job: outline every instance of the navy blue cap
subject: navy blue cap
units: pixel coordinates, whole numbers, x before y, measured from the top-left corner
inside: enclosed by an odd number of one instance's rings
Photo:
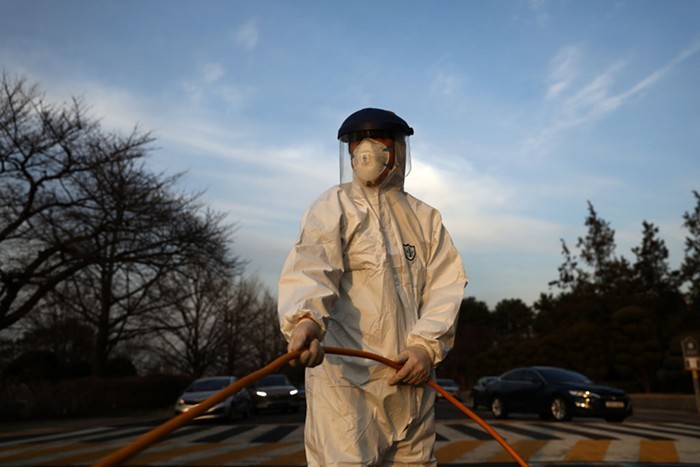
[[[338,131],[338,139],[344,141],[348,141],[353,133],[362,132],[375,132],[373,131],[385,132],[391,135],[399,134],[406,136],[413,135],[414,131],[407,123],[407,122],[393,112],[386,110],[374,108],[366,108],[355,112],[345,119]]]

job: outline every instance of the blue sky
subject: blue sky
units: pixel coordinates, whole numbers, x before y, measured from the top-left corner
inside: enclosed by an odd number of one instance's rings
[[[350,2],[310,0],[201,1],[0,0],[0,69],[39,84],[50,100],[63,101],[79,95],[105,128],[128,132],[136,125],[158,138],[150,163],[154,170],[172,174],[186,170],[181,187],[189,191],[205,190],[204,200],[238,225],[233,249],[249,262],[248,274],[258,276],[274,295],[282,263],[295,238],[303,212],[320,193],[338,181],[337,129],[345,116],[365,106],[392,109],[416,129],[411,141],[413,168],[406,181],[406,190],[441,210],[471,279],[465,293],[494,306],[500,299],[520,298],[530,305],[556,276],[562,260],[560,238],[572,246],[584,234],[588,200],[616,232],[617,254],[634,259],[630,250],[641,242],[642,221],[655,223],[671,252],[671,267],[678,267],[683,255],[682,214],[695,208],[692,191],[700,189],[700,0],[631,0],[357,1]]]

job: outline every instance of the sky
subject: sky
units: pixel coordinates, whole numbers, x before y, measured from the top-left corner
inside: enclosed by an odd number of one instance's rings
[[[654,223],[670,251],[669,265],[678,268],[684,255],[683,214],[695,208],[694,190],[700,190],[700,0],[478,0],[464,1],[180,0],[0,0],[0,69],[39,85],[49,101],[64,102],[79,96],[106,130],[129,134],[135,127],[157,138],[147,164],[156,172],[172,175],[184,172],[179,188],[190,193],[203,191],[202,200],[236,226],[232,250],[247,262],[246,273],[257,278],[275,295],[281,266],[298,233],[302,215],[317,196],[339,181],[338,127],[348,115],[364,107],[392,109],[416,130],[411,138],[412,166],[405,190],[440,210],[471,280],[464,293],[493,307],[501,300],[518,298],[531,306],[558,276],[562,239],[572,248],[585,233],[589,202],[616,233],[617,254],[634,260],[631,249],[640,244],[643,221]]]

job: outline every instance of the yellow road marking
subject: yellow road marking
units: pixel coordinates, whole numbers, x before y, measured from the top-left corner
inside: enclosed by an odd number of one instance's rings
[[[610,444],[611,440],[579,440],[569,451],[563,460],[566,461],[588,461],[592,462],[599,461],[603,461]]]
[[[0,463],[7,463],[20,461],[65,452],[81,449],[88,447],[94,447],[94,444],[84,443],[73,443],[64,445],[45,447],[41,449],[38,449],[43,444],[30,444],[22,445],[22,452],[6,456],[0,456]],[[17,448],[19,446],[13,446],[13,448]],[[33,449],[35,446],[37,449]]]
[[[221,448],[226,445],[219,443],[199,443],[197,444],[192,444],[179,447],[167,447],[167,449],[155,452],[150,452],[146,451],[139,454],[125,463],[127,465],[133,464],[142,465],[160,461],[167,460],[187,454]]]
[[[66,457],[60,457],[56,459],[39,463],[35,465],[58,465],[60,466],[71,465],[84,462],[91,462],[96,461],[112,453],[116,448],[112,446],[81,453]],[[100,448],[101,444],[90,443],[88,446]]]
[[[283,466],[300,465],[306,465],[305,449],[302,449],[287,455],[276,457],[275,458],[258,465],[279,465]]]
[[[278,443],[267,443],[252,447],[231,451],[208,457],[196,459],[184,465],[220,465],[230,461],[237,460],[243,458],[257,455],[265,452],[283,448],[296,443],[284,442]]]
[[[472,440],[460,440],[449,443],[437,450],[435,454],[438,463],[446,463],[454,461],[466,453],[475,449],[484,444],[484,441]]]
[[[549,442],[546,440],[521,440],[511,444],[512,448],[517,452],[520,457],[527,461],[527,460]],[[491,457],[487,462],[506,462],[515,460],[507,451],[503,450],[503,451]]]
[[[639,462],[679,462],[679,457],[675,445],[673,441],[662,441],[642,440],[640,443],[640,453]]]

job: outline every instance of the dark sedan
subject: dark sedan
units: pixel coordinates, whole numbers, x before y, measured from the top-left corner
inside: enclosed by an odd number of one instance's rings
[[[238,378],[231,376],[214,376],[195,380],[183,393],[176,402],[175,407],[175,415],[183,413],[227,387],[236,382]],[[247,418],[251,409],[251,400],[247,391],[241,390],[210,409],[198,417],[199,419],[216,418],[220,418],[228,420],[232,420],[238,417]]]
[[[499,378],[496,376],[485,376],[479,378],[472,388],[468,397],[467,402],[468,407],[475,409],[481,406],[486,407],[490,407],[490,399],[487,390],[487,386]]]
[[[456,399],[460,401],[460,389],[456,382],[452,379],[448,378],[438,378],[434,381],[440,386],[449,394]],[[437,399],[443,399],[444,397],[441,392],[437,392]]]
[[[555,367],[527,367],[510,370],[488,385],[486,391],[493,415],[498,418],[506,418],[511,413],[536,413],[543,419],[566,421],[575,416],[601,417],[610,422],[620,422],[633,413],[631,402],[625,391],[614,387],[599,385],[580,373]]]
[[[301,405],[301,398],[299,394],[299,390],[293,385],[285,374],[273,374],[264,377],[256,383],[252,389],[252,394],[253,410],[257,412],[263,410],[289,410],[294,412],[298,412]]]

